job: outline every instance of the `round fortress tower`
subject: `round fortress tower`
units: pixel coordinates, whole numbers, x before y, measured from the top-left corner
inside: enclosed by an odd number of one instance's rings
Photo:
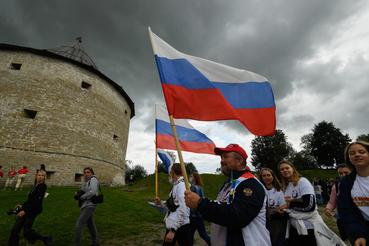
[[[17,171],[25,164],[30,171],[36,171],[41,164],[45,164],[47,173],[47,186],[79,186],[83,181],[83,167],[92,167],[101,184],[105,186],[120,186],[125,184],[124,166],[127,147],[130,120],[134,115],[134,103],[120,86],[100,72],[83,47],[80,39],[76,43],[55,48],[43,50],[4,44],[0,44],[0,164],[3,165],[4,178],[0,180],[2,186],[8,173],[14,165]],[[25,185],[32,185],[36,176],[28,173]]]

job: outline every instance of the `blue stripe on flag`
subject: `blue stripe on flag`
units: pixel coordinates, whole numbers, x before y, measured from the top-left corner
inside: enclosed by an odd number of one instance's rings
[[[245,81],[247,82],[228,83],[213,81],[211,81],[205,76],[194,66],[190,62],[185,59],[178,59],[172,60],[155,55],[157,61],[160,76],[163,83],[181,86],[190,89],[212,89],[217,88],[223,95],[233,108],[248,109],[262,108],[275,107],[274,97],[272,89],[268,81],[262,82],[253,82]],[[240,100],[240,98],[244,98],[246,100]],[[162,69],[163,66],[167,69]],[[261,97],[264,100],[260,100]]]
[[[171,170],[171,166],[173,165],[173,161],[167,152],[162,149],[158,149],[160,148],[157,149],[159,158],[161,159],[164,164],[167,171],[168,176],[169,175]]]
[[[202,142],[202,143],[206,142],[213,143],[207,136],[198,131],[194,129],[191,129],[184,127],[176,125],[176,128],[179,141],[196,142]],[[172,128],[170,123],[157,119],[156,120],[156,134],[160,134],[173,136]]]

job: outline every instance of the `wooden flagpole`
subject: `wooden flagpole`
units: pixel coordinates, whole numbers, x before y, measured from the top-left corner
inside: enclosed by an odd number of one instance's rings
[[[183,174],[184,180],[186,186],[186,190],[190,190],[190,188],[189,184],[185,167],[181,151],[177,133],[176,130],[174,120],[172,115],[169,116],[171,124],[177,150],[178,156],[180,161],[181,169]],[[151,29],[152,28],[148,27],[149,34],[153,50],[155,56],[157,54],[156,51],[155,44],[152,35]]]
[[[156,142],[155,145],[155,151],[156,149],[155,154],[155,174],[156,174],[155,178],[155,182],[156,194],[155,192],[156,196],[154,197],[158,197],[158,166],[157,157],[157,153]]]
[[[157,154],[156,137],[156,133],[155,135],[155,142],[154,140],[155,146],[155,188],[156,194],[155,192],[156,196],[154,197],[158,197],[158,162],[157,158],[158,154]],[[157,109],[157,105],[155,105],[155,128],[156,126]]]
[[[181,168],[183,175],[186,187],[186,190],[190,190],[190,188],[189,184],[185,167],[183,159],[179,142],[174,121],[172,114],[171,116],[169,116],[172,128],[172,129],[174,136],[176,146],[178,155],[180,162]]]

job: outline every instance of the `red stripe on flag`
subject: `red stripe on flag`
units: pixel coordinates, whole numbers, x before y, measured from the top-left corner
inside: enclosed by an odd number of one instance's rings
[[[275,117],[275,107],[252,109],[245,109],[233,108],[218,89],[204,89],[190,90],[184,87],[162,83],[162,86],[169,114],[178,119],[189,119],[205,121],[232,120],[238,120],[249,129],[250,132],[259,136],[275,135],[276,118]]]
[[[180,143],[181,150],[190,152],[199,153],[210,154],[215,155],[214,151],[215,145],[215,144],[207,142],[195,142],[179,141]],[[169,135],[157,134],[156,135],[156,140],[157,148],[165,149],[176,150],[176,146],[175,144],[174,137]]]

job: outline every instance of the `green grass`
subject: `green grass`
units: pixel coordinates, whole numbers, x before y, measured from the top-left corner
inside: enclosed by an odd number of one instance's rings
[[[110,245],[112,240],[116,240],[121,245],[143,245],[139,243],[144,233],[146,237],[152,237],[151,243],[154,245],[160,245],[163,239],[158,236],[158,232],[165,230],[163,219],[163,215],[151,207],[147,202],[152,202],[155,197],[155,176],[152,175],[147,178],[138,182],[132,186],[108,188],[103,188],[104,199],[104,203],[100,204],[95,212],[95,221],[99,234],[101,245]],[[44,199],[43,206],[44,210],[36,219],[33,228],[37,232],[44,235],[53,234],[53,246],[59,246],[72,245],[75,237],[75,224],[80,214],[78,204],[73,197],[78,188],[67,188],[51,187],[46,190],[50,195]],[[1,209],[0,216],[0,245],[7,245],[7,241],[12,227],[15,221],[15,215],[8,216],[6,211],[25,201],[27,197],[30,187],[24,187],[22,191],[7,191],[0,190],[0,205]],[[216,199],[217,194],[221,185],[226,179],[224,175],[202,174],[201,176],[204,184],[205,196],[211,199]],[[171,187],[165,174],[159,174],[159,196],[162,200],[166,200]],[[82,245],[91,245],[91,239],[86,226],[81,246]],[[21,235],[20,245],[31,245],[28,241],[24,239],[22,230]],[[33,245],[44,245],[40,240]],[[321,175],[322,179],[326,176]],[[316,173],[315,169],[312,174]],[[137,240],[137,244],[133,240]]]

